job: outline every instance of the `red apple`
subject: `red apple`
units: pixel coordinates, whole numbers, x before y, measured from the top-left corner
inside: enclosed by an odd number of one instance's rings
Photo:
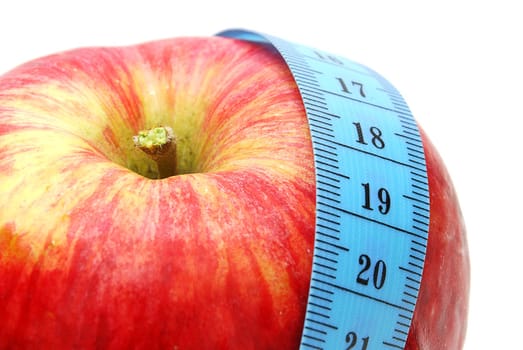
[[[215,37],[163,40],[130,47],[79,49],[49,56],[24,64],[0,77],[0,349],[44,348],[49,349],[298,349],[300,340],[310,280],[315,220],[315,184],[311,142],[304,109],[296,86],[284,62],[273,50],[247,42]],[[423,133],[429,176],[431,208],[429,242],[421,289],[406,349],[460,349],[465,335],[469,285],[468,253],[462,217],[453,187],[442,162],[431,143]],[[150,154],[170,148],[162,145],[147,153],[134,146],[141,130],[160,126],[172,128],[172,149],[162,162]]]

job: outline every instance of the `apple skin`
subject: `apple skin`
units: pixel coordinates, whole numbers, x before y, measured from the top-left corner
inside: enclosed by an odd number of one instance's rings
[[[300,95],[290,73],[278,54],[266,47],[230,39],[212,37],[160,40],[130,47],[76,49],[34,60],[18,67],[0,77],[0,349],[50,348],[55,349],[298,349],[303,325],[311,270],[315,216],[315,184],[311,140]],[[465,337],[469,288],[469,263],[464,224],[455,192],[444,164],[423,132],[430,187],[431,213],[427,254],[419,298],[405,349],[461,349]],[[152,181],[156,165],[132,146],[132,138],[140,129],[170,124],[176,134],[178,175]]]
[[[429,236],[421,285],[409,335],[407,340],[406,349],[462,349],[466,335],[470,282],[470,264],[465,225],[459,204],[458,198],[449,174],[438,152],[424,131],[420,128],[424,147],[429,184],[430,198],[430,213]]]

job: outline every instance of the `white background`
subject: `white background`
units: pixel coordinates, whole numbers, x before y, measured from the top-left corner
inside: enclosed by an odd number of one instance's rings
[[[465,350],[520,348],[523,291],[521,285],[522,251],[519,238],[523,233],[520,223],[523,197],[521,178],[521,132],[523,81],[523,58],[521,48],[523,25],[522,12],[516,1],[367,1],[236,1],[208,1],[189,0],[164,2],[152,1],[132,2],[86,1],[82,3],[20,0],[0,2],[0,74],[27,60],[58,51],[86,45],[122,45],[175,36],[211,35],[221,30],[236,27],[254,29],[339,54],[370,66],[391,81],[402,92],[415,116],[431,137],[445,160],[459,194],[468,229],[472,264],[472,287],[468,336]]]

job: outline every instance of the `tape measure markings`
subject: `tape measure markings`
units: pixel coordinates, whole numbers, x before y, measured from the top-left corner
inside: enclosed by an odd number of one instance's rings
[[[369,68],[337,56],[273,37],[249,32],[232,30],[219,35],[273,45],[284,58],[298,85],[309,122],[313,148],[317,191],[316,226],[312,274],[301,344],[301,349],[357,349],[366,350],[386,348],[404,349],[420,286],[426,247],[430,214],[428,185],[422,141],[417,125],[401,95],[391,84]]]
[[[318,283],[339,289],[345,292],[349,292],[353,294],[359,295],[360,297],[372,299],[374,301],[407,311],[410,313],[414,311],[411,309],[397,305],[381,299],[370,296],[367,294],[358,292],[331,282],[326,281],[324,277],[327,277],[335,279],[337,277],[323,272],[322,271],[321,267],[326,268],[330,268],[337,271],[337,269],[321,264],[314,262],[316,269],[314,269],[313,274],[316,274],[320,276],[312,279],[313,282],[318,282]],[[311,307],[310,313],[316,316],[319,316],[327,319],[330,317],[321,312],[315,311],[314,309],[320,308],[328,310],[332,310],[320,304],[314,303],[309,303],[309,307]],[[336,206],[333,206],[326,203],[320,201],[317,205],[330,207],[332,209],[344,212],[353,215],[357,215]],[[335,142],[339,146],[351,148],[365,153],[374,156],[376,156],[389,160],[391,160],[367,151],[359,150],[359,149]],[[304,338],[314,340],[320,343],[322,339],[312,335],[308,334],[304,334]],[[323,333],[320,329],[310,327],[306,327],[306,329],[316,332]],[[331,93],[339,97],[348,98],[348,97],[328,91],[320,90],[325,93]],[[309,343],[303,342],[302,345],[306,347],[310,347],[317,348],[317,347]],[[318,320],[316,319],[310,318],[306,320],[318,325]],[[414,303],[405,299],[401,299],[404,301],[411,304],[413,307],[415,304],[415,300]],[[306,98],[304,98],[304,104],[308,107],[306,102],[311,102]],[[361,101],[357,99],[349,98],[350,99],[361,103]],[[300,77],[296,78],[298,84],[300,84]],[[289,62],[291,70],[293,69],[292,62]],[[324,326],[327,324],[324,322],[319,323],[319,324]],[[311,123],[311,127],[317,127],[315,124]],[[364,219],[369,219],[366,217],[358,216]],[[318,103],[318,100],[312,100],[316,103]],[[339,199],[334,202],[340,203]],[[346,90],[346,85],[342,87]],[[339,161],[334,160],[335,164]],[[391,342],[386,344],[393,345]],[[324,158],[320,155],[317,155],[321,158]],[[325,198],[320,195],[319,198]],[[318,258],[318,255],[315,255],[315,258]],[[411,317],[406,316],[408,320]],[[313,85],[317,86],[320,84],[315,84]],[[316,96],[314,97],[318,98],[321,96]],[[379,108],[383,108],[382,106],[378,106]],[[328,125],[332,127],[332,123]],[[328,142],[331,140],[327,140],[323,140]],[[390,161],[396,162],[394,159]],[[325,100],[322,95],[322,100]],[[369,338],[366,338],[367,343]],[[375,107],[377,105],[371,104]],[[384,223],[378,222],[382,225]],[[283,58],[286,58],[285,54]],[[332,261],[336,263],[338,261]],[[399,332],[403,332],[400,329]],[[319,218],[322,219],[321,215]],[[404,317],[406,315],[401,315]],[[317,269],[318,266],[320,269]]]
[[[392,303],[369,295],[365,293],[361,293],[328,281],[325,277],[335,279],[336,276],[324,272],[326,267],[337,271],[337,268],[332,268],[327,265],[314,262],[315,268],[312,273],[320,276],[312,279],[312,282],[315,282],[342,290],[343,291],[358,295],[361,297],[370,299],[374,301],[406,311],[410,314],[414,312],[415,300],[418,289],[416,286],[413,290],[415,294],[405,293],[401,301],[408,305],[412,305],[412,308],[407,307]],[[395,160],[384,157],[369,151],[363,150],[320,137],[321,141],[332,142],[339,146],[350,148],[354,150],[359,151],[372,156],[377,157],[416,169],[419,168],[414,164],[403,163]],[[339,97],[349,99],[356,102],[368,104],[375,107],[392,111],[401,115],[407,113],[397,104],[395,104],[396,109],[387,108],[382,106],[341,95],[322,89],[320,91],[324,93],[330,93]],[[311,100],[309,96],[313,96],[312,102],[313,106],[317,108],[319,104],[325,105],[325,97],[318,94],[313,94],[308,91],[304,97],[304,103],[305,107],[311,109]],[[374,220],[326,203],[319,201],[320,213],[322,210],[321,206],[325,206],[335,210],[344,212],[344,213],[357,216],[362,219],[369,220],[389,227],[397,230],[398,228],[380,221]],[[310,309],[309,313],[316,316],[326,319],[331,318],[324,313],[318,310],[318,308],[328,310],[332,310],[325,306],[314,302],[309,304]],[[402,334],[400,336],[396,335],[395,340],[405,341],[408,333],[408,323],[401,322],[396,324],[404,327],[396,328],[394,332]],[[306,320],[316,325],[326,326],[333,329],[337,329],[337,327],[314,318],[309,318]],[[308,334],[304,334],[304,338],[321,343],[322,338]],[[400,266],[401,269],[408,273],[413,274],[420,275],[419,273],[408,268]],[[306,327],[304,328],[317,333],[324,333],[320,328]],[[398,317],[408,320],[410,324],[411,316],[400,313]],[[314,345],[303,341],[302,345],[306,347],[320,348]],[[321,164],[333,167],[338,169],[339,165],[333,165],[333,162],[328,163],[321,162]],[[395,347],[397,344],[390,342],[384,342],[384,345]],[[294,67],[293,61],[287,61],[292,71]],[[318,127],[315,123],[311,123],[311,131],[314,132],[314,128]],[[280,47],[279,49],[286,60],[288,57]],[[301,78],[295,76],[298,84],[303,83]],[[403,134],[394,133],[399,136],[409,137]],[[317,242],[325,244],[326,242],[322,240],[317,240]],[[326,128],[322,128],[322,134],[325,134]],[[422,239],[425,237],[415,234],[414,235]],[[328,260],[332,262],[338,263],[338,260]],[[326,134],[334,139],[335,135]],[[321,84],[313,83],[317,88]],[[414,280],[418,285],[420,280]],[[403,232],[414,233],[399,229]],[[330,127],[333,127],[332,123],[328,123]],[[335,160],[334,163],[339,164],[338,160]],[[322,293],[329,292],[322,289]],[[315,255],[316,261],[319,255]],[[337,200],[335,202],[339,203],[341,201]],[[407,327],[407,331],[402,329]],[[321,214],[318,218],[322,219]],[[319,235],[323,234],[320,230]],[[320,158],[326,158],[319,155]],[[366,338],[367,343],[368,345],[368,338]],[[406,135],[408,133],[403,130]],[[413,287],[409,285],[405,287]],[[327,131],[334,131],[332,129]],[[352,334],[356,337],[355,333]]]

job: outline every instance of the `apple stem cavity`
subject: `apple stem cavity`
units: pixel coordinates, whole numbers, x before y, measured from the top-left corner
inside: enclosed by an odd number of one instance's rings
[[[176,175],[176,139],[172,128],[167,126],[163,126],[141,131],[137,135],[133,136],[134,145],[146,154],[157,164],[158,172],[157,178],[161,179]]]

